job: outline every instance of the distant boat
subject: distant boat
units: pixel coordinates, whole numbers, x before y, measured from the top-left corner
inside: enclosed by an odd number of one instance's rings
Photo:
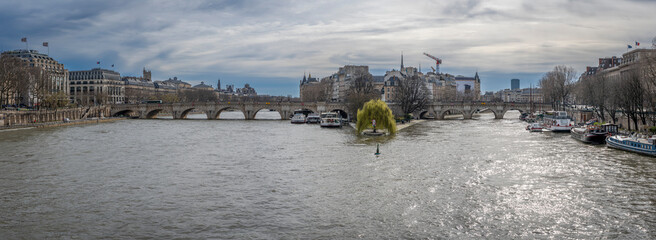
[[[617,125],[611,124],[605,124],[603,125],[589,125],[572,129],[570,133],[572,138],[580,141],[585,143],[596,144],[603,144],[606,142],[606,138],[611,134],[617,133],[617,129],[618,129]]]
[[[294,124],[300,124],[305,123],[306,119],[305,115],[301,113],[296,113],[298,114],[294,114],[291,120],[291,123]]]
[[[544,129],[554,132],[570,132],[570,131],[574,125],[572,121],[565,111],[553,111],[544,113],[543,121],[543,125]]]
[[[313,113],[312,113],[308,115],[306,119],[306,123],[311,124],[316,124],[321,122],[321,118],[319,114]]]
[[[342,127],[342,119],[340,115],[336,112],[324,112],[326,113],[321,113],[320,118],[321,119],[320,126],[323,127]]]
[[[542,132],[543,130],[543,128],[541,124],[539,123],[532,123],[528,125],[527,125],[526,129],[531,132]]]
[[[656,150],[655,137],[645,138],[635,134],[627,137],[618,135],[607,137],[606,142],[607,146],[613,148],[647,155],[652,156],[656,156]]]

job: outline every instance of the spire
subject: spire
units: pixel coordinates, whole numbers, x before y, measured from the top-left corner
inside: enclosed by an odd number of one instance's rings
[[[311,79],[311,71],[308,76],[308,80]]]
[[[480,79],[477,71],[475,74],[475,77],[474,77],[477,82],[480,82]]]
[[[401,59],[401,66],[400,71],[403,71],[404,67],[403,60],[403,54],[402,52]]]

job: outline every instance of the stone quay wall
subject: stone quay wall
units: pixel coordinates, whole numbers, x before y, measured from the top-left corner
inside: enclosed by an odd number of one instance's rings
[[[110,115],[110,108],[105,106],[96,106],[92,107],[86,107],[50,110],[15,111],[0,111],[0,127],[30,126],[30,125],[53,122],[64,122],[65,118],[68,121],[72,121],[91,118],[100,118]]]

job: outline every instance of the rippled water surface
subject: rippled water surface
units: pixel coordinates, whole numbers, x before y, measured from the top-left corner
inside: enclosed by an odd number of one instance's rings
[[[286,121],[262,120],[127,120],[104,124],[0,132],[0,238],[152,238],[159,239],[182,238],[272,238],[276,239],[313,238],[340,239],[350,238],[385,239],[412,238],[611,238],[652,239],[656,237],[656,159],[599,146],[584,145],[563,134],[525,132],[525,124],[509,113],[502,121],[487,113],[474,120],[427,121],[410,127],[393,137],[371,138],[356,137],[352,128],[322,129],[315,125],[293,125]],[[264,118],[280,117],[277,112],[263,113]],[[378,142],[383,155],[373,156]]]

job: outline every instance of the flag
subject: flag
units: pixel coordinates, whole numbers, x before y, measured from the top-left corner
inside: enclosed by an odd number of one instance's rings
[[[114,64],[112,64],[111,66],[113,69],[114,65]]]
[[[100,64],[100,61],[97,61],[97,64]]]
[[[627,45],[627,49],[628,47],[629,49],[633,47],[631,45]]]
[[[48,42],[43,42],[43,46],[46,47],[48,47]]]
[[[635,44],[637,46],[641,45],[640,44],[640,43],[636,41]]]
[[[27,38],[26,37],[22,37],[24,38],[21,38],[21,42],[27,42]]]

